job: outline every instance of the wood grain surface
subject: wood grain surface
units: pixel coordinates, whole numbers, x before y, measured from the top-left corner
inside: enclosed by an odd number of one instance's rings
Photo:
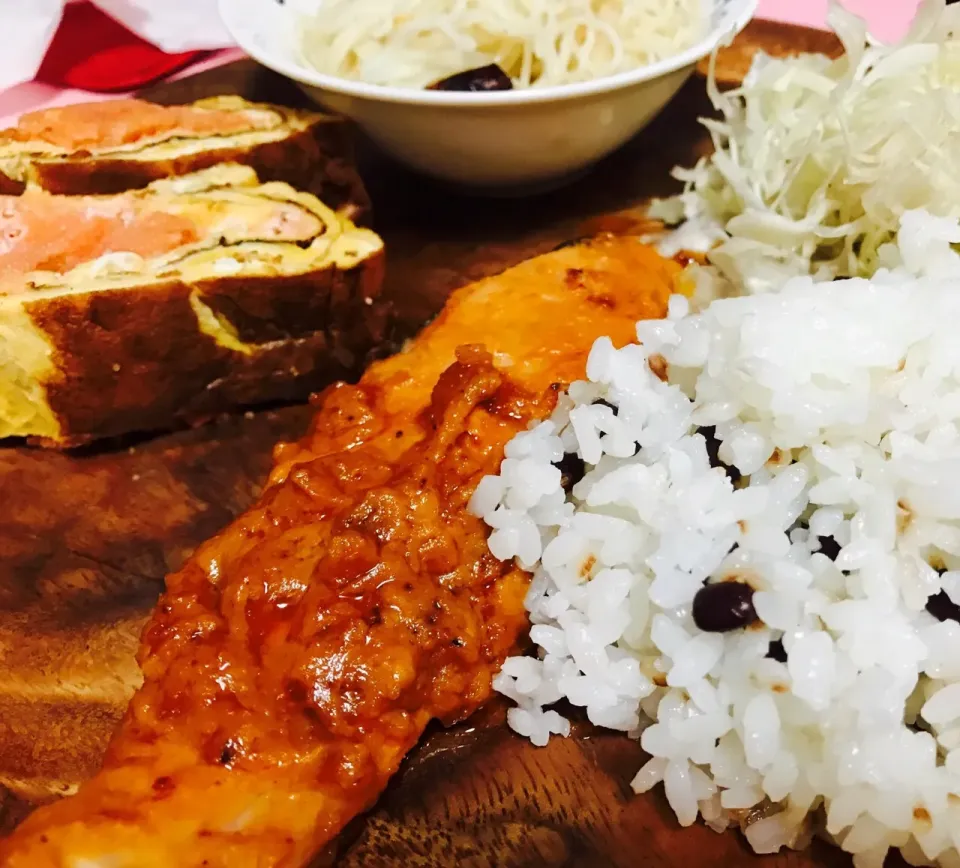
[[[0,831],[16,824],[33,805],[70,792],[96,768],[110,732],[139,679],[134,657],[140,627],[159,592],[165,574],[256,498],[277,440],[299,437],[311,415],[307,407],[288,407],[228,418],[199,429],[61,455],[14,447],[0,451]],[[578,723],[574,736],[538,749],[506,730],[503,707],[496,703],[463,726],[430,732],[372,813],[357,820],[317,862],[351,868],[522,868],[675,866],[686,860],[705,867],[763,863],[779,868],[849,864],[845,857],[826,847],[759,860],[749,854],[738,835],[717,835],[702,826],[680,830],[659,794],[634,798],[627,784],[645,759],[637,742]],[[374,222],[388,249],[387,293],[395,306],[401,331],[412,331],[439,310],[450,290],[600,228],[631,231],[646,199],[672,191],[671,166],[690,163],[710,146],[696,119],[709,111],[702,77],[696,75],[649,130],[572,187],[541,197],[516,201],[468,199],[398,168],[361,142],[360,163],[374,203]],[[147,95],[161,102],[183,102],[220,92],[291,104],[303,99],[290,84],[249,62],[242,62],[155,89]],[[719,60],[718,77],[729,84],[740,80],[756,50],[779,55],[805,49],[836,54],[837,44],[828,34],[756,21]]]

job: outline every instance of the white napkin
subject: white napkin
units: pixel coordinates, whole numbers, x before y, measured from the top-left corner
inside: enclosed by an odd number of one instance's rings
[[[91,0],[95,5],[149,43],[167,52],[175,53],[192,50],[209,50],[230,47],[233,43],[222,24],[217,9],[217,0]],[[33,79],[42,62],[62,16],[63,7],[74,0],[0,0],[0,21],[3,27],[4,47],[0,54],[0,90]]]

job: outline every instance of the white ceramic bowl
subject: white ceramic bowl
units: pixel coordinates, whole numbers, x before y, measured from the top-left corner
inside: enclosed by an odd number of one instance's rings
[[[310,97],[328,109],[354,119],[379,146],[405,164],[435,178],[492,192],[552,185],[581,172],[637,134],[661,111],[690,75],[698,61],[745,26],[755,11],[757,0],[714,0],[709,35],[690,49],[658,63],[595,81],[547,88],[483,93],[455,93],[378,86],[317,73],[299,59],[296,43],[297,20],[302,0],[220,0],[220,12],[225,24],[239,46],[259,62],[297,82]]]

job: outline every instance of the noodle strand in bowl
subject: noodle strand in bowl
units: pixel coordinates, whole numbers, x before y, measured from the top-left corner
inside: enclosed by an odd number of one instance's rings
[[[458,72],[496,63],[512,78],[514,88],[547,87],[597,79],[647,65],[684,51],[705,34],[708,18],[704,0],[323,0],[317,10],[303,21],[300,49],[304,61],[321,73],[378,85],[421,89]]]

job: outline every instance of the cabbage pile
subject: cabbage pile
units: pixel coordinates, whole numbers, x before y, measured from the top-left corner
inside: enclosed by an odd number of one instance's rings
[[[673,224],[686,222],[675,240],[698,238],[719,241],[709,259],[737,292],[759,293],[775,289],[791,276],[810,273],[822,279],[872,275],[880,266],[904,213],[918,208],[939,217],[960,218],[960,42],[954,38],[953,26],[960,23],[960,6],[947,7],[944,0],[924,0],[911,30],[901,42],[885,46],[870,38],[862,21],[834,4],[828,20],[845,47],[845,55],[833,60],[818,54],[779,59],[758,55],[741,88],[721,94],[711,73],[708,89],[721,118],[703,120],[713,139],[715,152],[692,168],[676,168],[674,176],[686,183],[683,195],[654,204],[651,214]]]

